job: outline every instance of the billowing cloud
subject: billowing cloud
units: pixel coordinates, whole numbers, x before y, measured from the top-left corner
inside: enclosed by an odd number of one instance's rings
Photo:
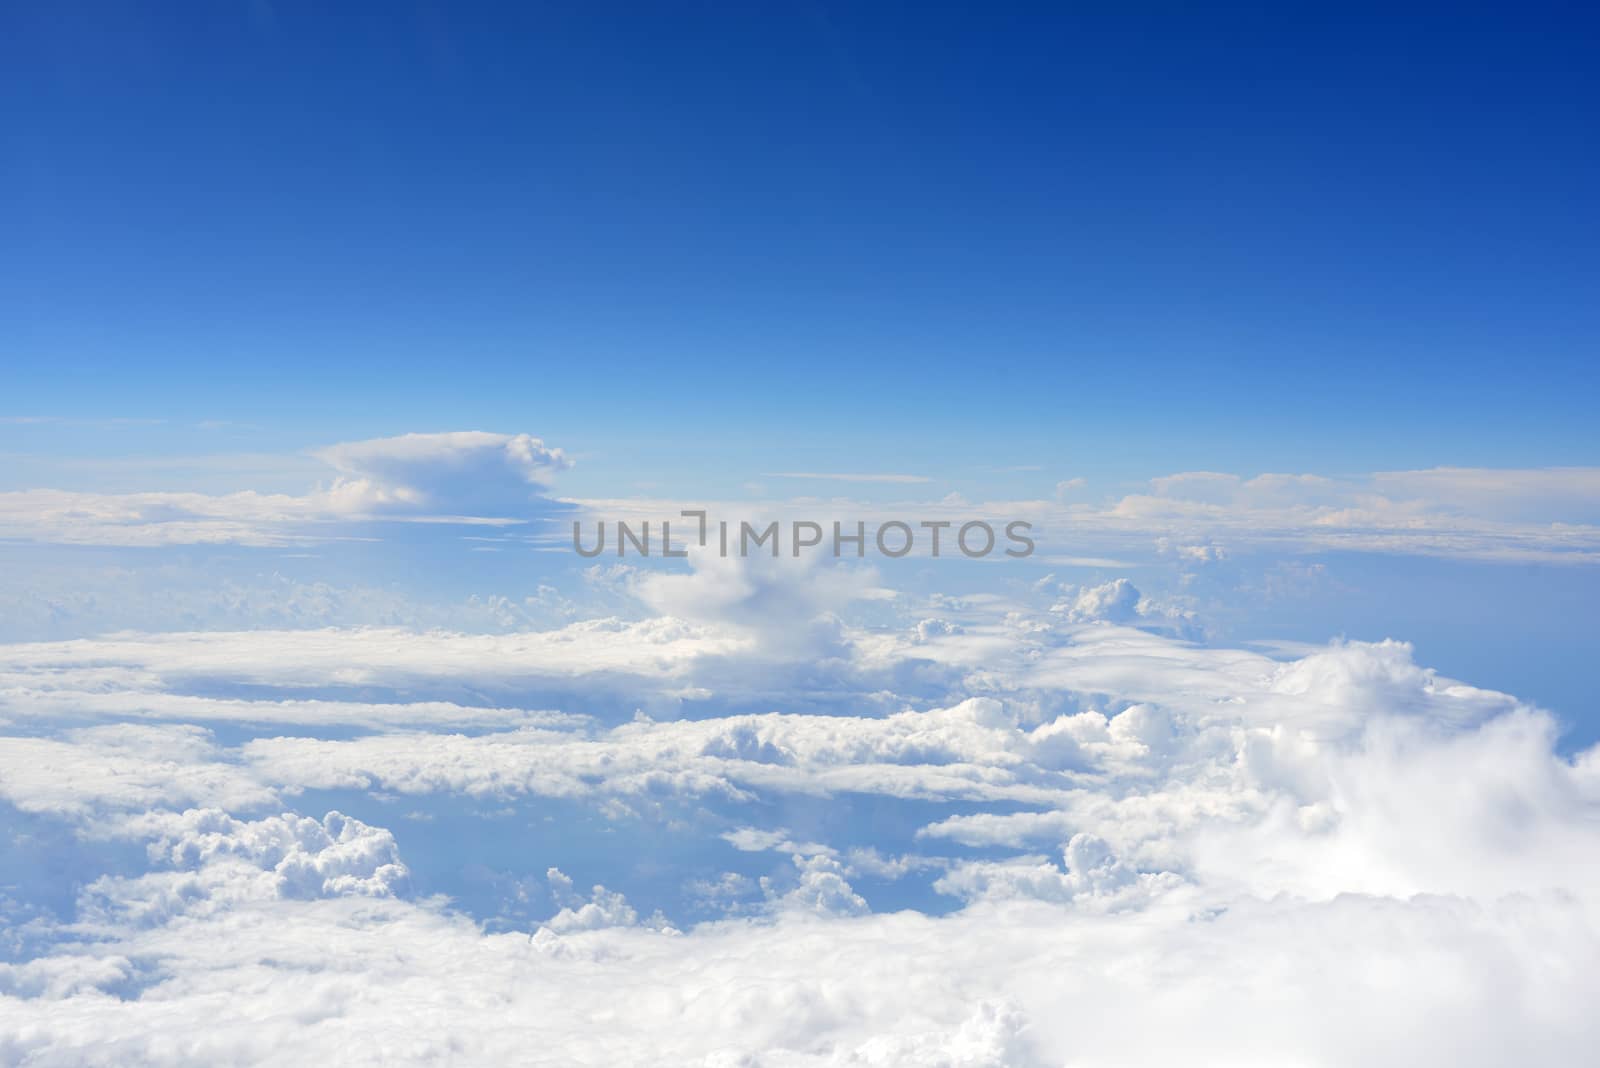
[[[1127,579],[1022,601],[986,594],[907,605],[889,624],[873,613],[898,606],[863,572],[756,574],[712,563],[663,585],[624,575],[661,615],[494,636],[366,628],[145,635],[0,646],[0,787],[22,856],[43,841],[74,865],[70,885],[28,865],[0,901],[10,959],[0,965],[0,1060],[24,1064],[428,1062],[717,1065],[1160,1065],[1179,1063],[1502,1065],[1510,1052],[1546,1063],[1582,1063],[1600,1036],[1588,995],[1600,976],[1600,752],[1563,753],[1554,717],[1513,697],[1438,675],[1399,640],[1266,648],[1207,647],[1157,626]],[[774,638],[767,617],[831,621],[823,659]],[[473,905],[475,886],[517,899],[512,912]],[[786,708],[830,692],[828,712]]]
[[[89,545],[150,546],[197,544],[292,545],[346,536],[340,525],[381,517],[449,517],[494,525],[521,521],[550,507],[541,494],[555,475],[571,465],[564,453],[529,435],[457,432],[407,435],[329,446],[314,453],[337,473],[328,483],[302,494],[158,492],[103,493],[42,489],[0,493],[0,536],[32,541]]]
[[[840,639],[839,614],[855,601],[892,599],[893,593],[879,585],[877,572],[869,567],[826,566],[817,556],[783,557],[773,560],[718,555],[710,550],[691,550],[689,572],[640,572],[632,577],[631,590],[649,607],[660,614],[725,626],[754,637],[765,649],[789,654],[815,656],[838,651]]]
[[[1130,622],[1138,618],[1141,597],[1137,588],[1126,578],[1120,578],[1102,585],[1075,590],[1069,601],[1063,602],[1061,608],[1073,620],[1103,620],[1111,622]]]
[[[140,809],[158,806],[212,805],[236,809],[256,807],[274,801],[274,793],[225,757],[205,729],[190,725],[107,725],[70,729],[57,738],[7,737],[0,752],[0,799],[24,812],[80,816],[104,809]]]
[[[547,447],[542,440],[527,434],[511,435],[472,431],[468,432],[420,433],[334,445],[317,451],[315,455],[358,484],[377,486],[390,497],[426,508],[475,514],[485,509],[524,513],[534,493],[545,489],[557,474],[572,465],[561,449]]]

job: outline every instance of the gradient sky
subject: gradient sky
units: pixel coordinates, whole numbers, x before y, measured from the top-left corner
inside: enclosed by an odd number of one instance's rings
[[[1493,13],[1156,6],[1103,11],[934,5],[609,7],[389,4],[11,5],[1,17],[0,191],[0,488],[302,492],[329,473],[304,451],[338,441],[430,430],[531,431],[577,458],[560,489],[575,496],[868,493],[879,502],[961,492],[973,500],[1051,496],[1058,480],[1081,477],[1112,497],[1172,471],[1349,473],[1437,466],[1534,467],[1595,464],[1600,265],[1595,17],[1526,5]],[[1318,597],[1288,605],[1229,593],[1237,635],[1407,637],[1429,663],[1559,706],[1591,736],[1584,632],[1569,625],[1595,581],[1579,572],[1349,558]],[[563,560],[469,556],[392,534],[388,548],[274,565],[308,579],[393,573],[396,552],[423,589],[494,591],[562,569]],[[854,485],[763,477],[784,471],[909,473],[931,483]]]
[[[687,492],[735,485],[767,469],[860,467],[955,475],[965,464],[1037,464],[1124,479],[1183,469],[1349,471],[1453,464],[1506,466],[1593,463],[1600,149],[1595,136],[1597,19],[1532,6],[1397,16],[1380,6],[1313,13],[1239,7],[983,11],[979,6],[671,6],[416,5],[407,18],[382,17],[390,5],[12,5],[0,19],[0,89],[11,100],[0,139],[0,279],[6,415],[168,420],[167,424],[0,426],[0,450],[77,454],[195,452],[190,426],[218,422],[217,451],[278,450],[405,429],[528,428],[591,459],[576,477],[597,493],[664,477]]]
[[[1413,1068],[1585,1063],[1600,1044],[1600,709],[1594,697],[1600,594],[1600,16],[1593,7],[1281,5],[87,1],[8,3],[0,13],[0,1016],[0,1061],[36,1064],[1124,1065],[1252,1063]],[[615,524],[669,521],[685,547],[684,507],[779,530],[770,555],[623,556]],[[914,552],[791,552],[795,522],[916,530]],[[1037,553],[966,558],[952,530],[1031,522]],[[580,557],[568,534],[611,524],[610,552]],[[927,552],[926,521],[946,524],[944,556]]]

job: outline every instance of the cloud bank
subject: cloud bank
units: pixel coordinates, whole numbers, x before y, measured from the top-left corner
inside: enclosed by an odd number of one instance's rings
[[[1278,652],[1194,644],[1126,580],[1036,597],[907,598],[864,572],[742,574],[745,563],[666,585],[640,580],[645,616],[494,636],[379,628],[156,634],[0,646],[0,787],[21,859],[49,843],[55,864],[13,863],[22,880],[1,896],[0,1060],[18,1064],[415,1063],[781,1065],[1505,1064],[1509,1058],[1581,1064],[1600,1037],[1589,996],[1600,976],[1600,749],[1563,753],[1558,722],[1535,706],[1429,671],[1404,642],[1339,642]],[[498,869],[442,883],[454,839],[495,842]],[[809,636],[811,620],[829,620],[825,643],[778,640],[773,612]]]
[[[516,522],[549,507],[542,494],[556,474],[571,466],[564,453],[527,434],[512,435],[481,432],[456,432],[400,436],[334,445],[312,453],[337,472],[331,482],[301,495],[262,494],[247,490],[229,494],[155,492],[110,494],[38,489],[0,493],[0,537],[61,544],[135,546],[206,544],[285,546],[349,536],[348,524],[379,518],[455,517],[465,521]]]

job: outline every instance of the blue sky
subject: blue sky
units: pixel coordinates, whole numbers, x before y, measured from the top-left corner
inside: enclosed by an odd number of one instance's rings
[[[1593,605],[1600,602],[1598,17],[1558,6],[1397,10],[1395,6],[252,3],[10,4],[0,21],[0,397],[0,1062],[31,1064],[959,1065],[968,1068],[1252,1063],[1470,1068],[1583,1062],[1600,1042],[1600,728]],[[911,528],[1030,522],[1031,556],[904,556],[789,553],[796,522]],[[577,556],[569,532],[668,521],[686,544],[685,508],[780,529],[781,555]]]
[[[1588,119],[1597,103],[1591,65],[1595,25],[1538,9],[1398,15],[1380,8],[1309,16],[1257,9],[984,12],[970,7],[875,6],[868,11],[720,6],[614,13],[523,6],[425,7],[392,19],[381,6],[175,4],[161,9],[14,9],[5,16],[8,407],[20,414],[235,422],[262,426],[246,443],[298,446],[401,430],[530,426],[573,449],[626,456],[626,467],[684,480],[686,490],[748,478],[726,443],[761,463],[812,469],[866,451],[895,470],[948,471],[961,463],[1071,465],[1079,473],[1140,477],[1182,469],[1331,471],[1592,462],[1599,160]],[[154,430],[103,441],[107,451],[192,449]],[[583,476],[616,483],[618,459]]]
[[[422,7],[400,19],[357,6],[194,4],[154,10],[17,8],[4,15],[7,167],[0,174],[5,369],[4,488],[301,492],[328,474],[306,449],[415,430],[532,430],[578,459],[559,489],[577,496],[757,497],[868,491],[879,502],[961,493],[972,500],[1047,497],[1073,477],[1111,499],[1179,470],[1343,474],[1446,466],[1521,468],[1594,464],[1600,255],[1592,202],[1600,161],[1592,134],[1594,20],[1553,11],[1276,13],[1262,9],[994,12],[928,5],[770,11],[723,4],[662,11]],[[1505,661],[1490,681],[1544,696],[1588,720],[1563,589],[1590,589],[1589,576],[1534,575],[1536,617],[1554,619],[1555,643],[1498,623],[1499,605],[1402,558],[1390,569],[1433,590],[1382,610],[1381,561],[1360,563],[1367,602],[1317,599],[1290,619],[1250,600],[1245,631],[1411,636],[1448,666]],[[560,570],[545,558],[509,565],[465,558],[442,569],[473,589]],[[859,485],[764,477],[794,471],[912,473],[928,483]],[[1478,631],[1430,622],[1433,604],[1450,601]],[[1567,500],[1542,518],[1592,520],[1587,504]],[[339,565],[387,574],[383,553]],[[1499,590],[1504,570],[1468,581]]]

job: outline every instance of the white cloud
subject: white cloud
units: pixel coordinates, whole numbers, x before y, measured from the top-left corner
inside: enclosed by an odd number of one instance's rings
[[[60,738],[6,737],[0,749],[0,798],[23,811],[83,817],[98,808],[143,809],[155,806],[209,805],[236,810],[256,808],[275,801],[275,793],[231,761],[202,728],[185,725],[152,726],[115,724],[65,731]]]
[[[913,606],[899,625],[868,629],[840,612],[863,603],[859,575],[836,588],[701,570],[655,594],[657,607],[699,611],[700,618],[593,623],[507,636],[369,629],[121,636],[0,647],[0,693],[14,732],[0,747],[4,799],[92,856],[101,843],[145,843],[149,862],[84,879],[69,917],[30,920],[10,963],[0,964],[0,1061],[35,1064],[430,1063],[1095,1065],[1242,1064],[1499,1065],[1510,1056],[1581,1064],[1600,1036],[1590,1004],[1600,952],[1600,749],[1565,757],[1549,714],[1418,666],[1408,644],[1343,642],[1279,652],[1204,646],[1104,618],[1146,619],[1136,590],[1116,583],[1074,592],[1061,613],[983,594]],[[503,834],[554,899],[547,920],[492,934],[444,901],[410,896],[431,858],[365,821],[285,812],[318,788],[409,795],[392,810],[547,796],[623,828],[704,834],[708,860],[686,892],[729,918],[673,925],[628,885],[582,872],[582,850],[555,867],[547,825],[507,821]],[[845,695],[836,714],[731,713],[718,701],[769,700],[772,672],[796,666]],[[775,652],[759,622],[774,610],[793,620],[835,615],[826,661]],[[691,694],[692,719],[598,714],[584,696],[618,688],[631,695]],[[535,715],[480,695],[526,689],[559,679],[573,706]],[[884,882],[940,895],[953,912],[872,911]],[[918,852],[853,836],[882,820]],[[362,688],[336,700],[302,691],[327,686]],[[220,679],[249,693],[214,699]]]
[[[1147,553],[1152,546],[1179,546],[1178,555],[1190,563],[1203,562],[1191,547],[1204,545],[1211,560],[1227,557],[1230,548],[1250,547],[1293,552],[1341,551],[1407,554],[1466,559],[1590,565],[1600,561],[1600,468],[1490,469],[1447,468],[1416,472],[1383,472],[1334,478],[1310,474],[1263,474],[1251,477],[1215,472],[1188,472],[1152,478],[1140,492],[1098,501],[1088,499],[1078,479],[1059,484],[1052,499],[968,500],[959,496],[893,504],[836,498],[762,502],[762,520],[867,523],[869,532],[888,520],[966,521],[983,518],[998,527],[1018,518],[1032,523],[1038,562],[1114,567],[1133,553]],[[575,499],[567,501],[596,517],[677,521],[682,507],[704,508],[712,517],[750,518],[748,503],[633,499]]]
[[[798,884],[780,895],[773,894],[773,904],[780,910],[802,911],[825,917],[864,915],[870,911],[866,902],[847,882],[848,867],[832,857],[820,854],[807,856],[796,855],[793,859],[798,872]]]
[[[652,571],[634,573],[629,588],[656,613],[730,628],[747,635],[768,652],[792,656],[838,655],[842,638],[839,614],[857,600],[884,599],[893,595],[879,585],[877,572],[870,567],[826,566],[819,557],[722,557],[710,551],[694,550],[688,559],[692,569],[687,573]]]
[[[632,926],[638,922],[638,916],[622,894],[609,891],[602,885],[595,885],[587,899],[575,892],[572,880],[557,868],[553,867],[547,870],[547,879],[556,900],[562,906],[559,912],[544,923],[541,932],[536,932],[535,936],[566,933]]]
[[[1075,596],[1060,607],[1074,621],[1104,620],[1110,622],[1130,622],[1137,619],[1141,596],[1137,588],[1126,578],[1119,578],[1108,583],[1093,587],[1085,587],[1075,591]]]
[[[1189,472],[1149,480],[1149,492],[1127,495],[1106,508],[1085,508],[1076,520],[1108,529],[1137,529],[1175,540],[1223,539],[1235,543],[1309,549],[1390,552],[1505,560],[1535,560],[1558,563],[1594,563],[1600,555],[1600,468],[1494,469],[1444,468],[1335,478],[1306,474],[1264,474],[1249,478],[1214,472]]]
[[[1055,494],[1058,499],[1064,499],[1070,494],[1085,487],[1087,483],[1085,479],[1080,477],[1059,481],[1055,484]]]
[[[407,891],[409,876],[391,833],[333,811],[320,820],[289,814],[241,822],[216,809],[192,809],[181,813],[161,812],[129,818],[113,825],[115,835],[145,838],[158,870],[136,877],[101,877],[84,888],[78,901],[78,930],[101,934],[161,926],[180,916],[216,915],[246,903],[287,899],[313,899],[346,896],[390,897]]]
[[[126,664],[154,674],[168,686],[181,680],[210,678],[282,687],[398,685],[408,681],[473,679],[485,685],[582,678],[603,673],[667,681],[682,676],[695,658],[732,653],[748,645],[748,640],[678,619],[660,618],[630,622],[611,619],[585,621],[554,630],[503,634],[424,633],[397,627],[336,628],[120,635],[92,641],[0,645],[0,672],[27,672],[25,679],[47,682],[58,672]]]
[[[1489,907],[1440,897],[1403,900],[1349,896],[1324,903],[1249,900],[1218,914],[1154,907],[1129,915],[1027,899],[984,903],[939,920],[912,914],[836,917],[792,911],[763,922],[728,921],[678,937],[635,926],[606,927],[531,940],[524,934],[485,935],[468,923],[407,902],[336,900],[246,902],[218,915],[189,917],[50,959],[53,975],[76,974],[77,991],[4,997],[6,1059],[40,1064],[181,1063],[430,1063],[447,1055],[479,1063],[713,1064],[1144,1065],[1211,1063],[1499,1066],[1510,1049],[1544,1063],[1581,1064],[1598,1036],[1584,982],[1600,944],[1573,907],[1548,899],[1509,900]],[[40,982],[46,967],[2,966],[0,983]],[[96,985],[142,988],[141,996],[118,999],[94,992]]]
[[[104,493],[43,489],[0,493],[0,536],[61,544],[144,546],[233,543],[263,547],[295,545],[343,536],[342,525],[375,517],[425,518],[445,512],[460,521],[517,522],[548,507],[539,496],[555,474],[571,465],[564,453],[527,434],[456,433],[414,434],[330,446],[314,453],[340,474],[329,483],[302,494],[159,492]]]
[[[1183,877],[1173,872],[1140,872],[1114,855],[1107,843],[1096,835],[1081,832],[1073,835],[1064,848],[1064,870],[1044,858],[1018,857],[999,862],[961,862],[934,884],[937,889],[970,900],[999,900],[1025,898],[1083,905],[1109,911],[1142,907],[1164,894],[1180,891],[1187,885]]]
[[[959,495],[887,506],[881,502],[810,498],[761,502],[766,519],[878,524],[889,520],[1032,522],[1040,558],[1107,567],[1163,541],[1192,563],[1215,558],[1243,546],[1292,551],[1358,551],[1490,560],[1590,564],[1600,561],[1600,468],[1438,469],[1345,476],[1187,472],[1150,479],[1143,491],[1108,500],[1086,500],[1082,480],[1063,481],[1052,499],[969,501]],[[471,432],[406,435],[330,446],[313,452],[338,474],[330,483],[303,494],[155,492],[97,493],[40,488],[0,494],[0,536],[40,542],[105,545],[241,544],[264,547],[297,545],[349,535],[349,524],[374,518],[513,524],[569,507],[599,518],[683,522],[680,511],[688,506],[737,520],[751,518],[749,503],[637,499],[546,499],[543,494],[555,476],[572,464],[564,452],[532,436]],[[862,484],[926,484],[929,478],[905,474],[780,472],[767,477],[824,479]],[[565,534],[538,529],[533,536],[565,547]]]
[[[562,450],[548,447],[542,440],[527,434],[512,435],[471,431],[440,433],[413,433],[394,437],[339,444],[316,451],[315,455],[357,483],[385,487],[388,493],[410,503],[441,510],[463,510],[509,508],[524,512],[533,493],[548,486],[556,474],[572,465]]]

